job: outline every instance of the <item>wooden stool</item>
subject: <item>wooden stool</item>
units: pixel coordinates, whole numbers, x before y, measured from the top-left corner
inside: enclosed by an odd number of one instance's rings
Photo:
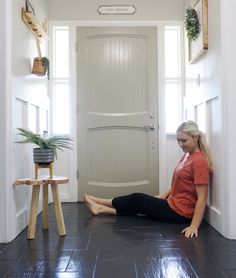
[[[37,220],[37,216],[38,204],[39,200],[40,186],[42,186],[43,190],[43,229],[48,229],[48,186],[50,183],[51,187],[52,193],[55,212],[59,235],[62,236],[66,235],[66,231],[64,221],[59,195],[58,184],[63,184],[68,183],[68,177],[55,176],[51,177],[47,176],[40,176],[36,179],[27,178],[23,179],[19,179],[14,182],[14,185],[20,185],[24,184],[28,185],[33,186],[32,191],[31,205],[29,221],[27,236],[28,239],[35,239],[35,233]]]
[[[54,176],[53,175],[53,162],[49,162],[51,163],[45,164],[35,163],[35,179],[39,178],[38,177],[38,170],[44,168],[48,168],[49,170],[50,177]]]

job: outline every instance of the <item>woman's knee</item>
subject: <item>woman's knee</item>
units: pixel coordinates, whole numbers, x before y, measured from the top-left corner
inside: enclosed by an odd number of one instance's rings
[[[144,193],[134,193],[130,194],[131,199],[134,201],[136,201],[143,200],[145,195]]]

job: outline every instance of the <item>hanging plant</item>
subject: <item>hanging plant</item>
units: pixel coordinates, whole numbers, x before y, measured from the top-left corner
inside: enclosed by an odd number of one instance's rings
[[[195,9],[190,7],[189,6],[186,10],[185,19],[185,27],[187,34],[188,39],[191,41],[195,41],[198,37],[200,33],[201,27],[200,29],[200,25],[198,15]]]
[[[46,57],[42,57],[42,63],[45,69],[48,80],[50,79],[50,62],[48,58]]]

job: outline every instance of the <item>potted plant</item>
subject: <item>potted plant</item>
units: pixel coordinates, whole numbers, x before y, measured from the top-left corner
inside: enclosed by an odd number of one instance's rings
[[[57,150],[70,149],[72,150],[72,139],[68,137],[62,136],[55,136],[48,138],[46,137],[47,132],[44,132],[44,135],[42,136],[38,134],[34,133],[30,130],[26,128],[17,128],[18,132],[17,134],[22,136],[25,138],[22,140],[14,142],[23,144],[30,143],[34,144],[39,147],[33,149],[33,153],[34,163],[43,164],[48,164],[54,161],[54,158],[57,158]]]
[[[48,81],[50,78],[50,62],[48,58],[44,56],[43,58],[42,56],[42,63],[45,69],[45,73],[47,76]]]
[[[186,9],[185,20],[185,27],[187,34],[188,39],[191,41],[195,41],[198,37],[200,33],[201,29],[197,12],[194,8],[189,7]]]
[[[47,75],[47,78],[49,81],[50,77],[50,62],[48,58],[44,56],[45,57],[38,57],[34,58],[32,73],[39,76],[43,76]]]

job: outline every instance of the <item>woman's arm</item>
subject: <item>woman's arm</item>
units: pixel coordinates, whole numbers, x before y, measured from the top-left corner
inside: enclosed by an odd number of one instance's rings
[[[162,199],[167,199],[171,191],[171,189],[169,189],[169,190],[162,194],[156,196],[154,196],[159,198]]]
[[[182,232],[187,238],[196,236],[197,238],[198,234],[198,229],[201,223],[202,219],[203,218],[207,200],[208,190],[208,186],[206,185],[196,185],[197,199],[198,197],[197,202],[195,208],[193,217],[191,223],[191,225],[182,230]]]

